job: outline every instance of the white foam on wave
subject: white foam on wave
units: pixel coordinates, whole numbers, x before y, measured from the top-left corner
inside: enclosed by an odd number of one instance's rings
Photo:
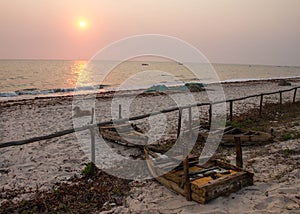
[[[95,86],[86,86],[71,88],[64,88],[48,89],[40,90],[35,88],[19,90],[11,92],[0,92],[0,98],[5,99],[11,99],[9,98],[18,99],[20,97],[24,98],[25,95],[28,99],[31,96],[40,97],[50,95],[58,96],[71,95],[74,93],[94,93],[99,91],[99,89],[104,89],[104,87],[107,91],[122,90],[120,91],[133,90],[145,90],[154,85],[140,86],[135,86],[137,87],[132,86],[129,88],[118,88],[117,86],[111,85],[110,86],[106,85],[97,85]],[[280,77],[260,78],[241,78],[224,80],[219,82],[212,82],[209,84],[220,83],[228,83],[258,81],[278,80],[285,79],[293,79],[300,78],[300,76],[288,76],[284,77]],[[156,85],[164,84],[169,87],[182,85],[182,82],[181,84],[174,82],[170,83],[159,83]],[[190,82],[200,82],[195,80]]]
[[[0,92],[0,97],[13,97],[27,95],[43,95],[61,93],[77,92],[84,91],[95,91],[104,88],[104,86],[102,85],[98,85],[96,86],[85,86],[73,88],[64,88],[48,89],[40,90],[35,88],[31,89],[27,89],[19,90],[12,92]]]

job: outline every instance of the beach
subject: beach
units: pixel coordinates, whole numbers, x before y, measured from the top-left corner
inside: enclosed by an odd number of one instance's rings
[[[277,140],[272,144],[256,147],[245,147],[244,154],[245,169],[254,173],[254,185],[243,189],[226,197],[219,197],[205,205],[201,205],[194,202],[187,202],[184,197],[178,195],[167,189],[153,180],[141,181],[134,181],[129,195],[125,200],[125,205],[102,213],[199,213],[199,209],[203,213],[298,213],[300,208],[300,138],[282,142]],[[6,200],[3,196],[7,190],[29,188],[43,190],[50,189],[54,183],[67,181],[75,175],[80,177],[80,172],[89,159],[78,142],[77,136],[73,133],[64,136],[20,146],[1,148],[0,164],[0,182],[2,198],[2,202]],[[59,131],[73,128],[73,96],[68,96],[1,102],[0,141],[4,142],[21,140],[53,133]],[[223,83],[223,87],[226,100],[264,93],[273,92],[300,86],[300,79],[290,79],[292,86],[279,86],[277,80]],[[130,107],[130,116],[146,114],[176,106],[176,102],[166,94],[136,96]],[[95,103],[95,121],[100,122],[110,120],[112,94],[97,95]],[[238,115],[259,107],[260,97],[235,102],[233,107],[234,115]],[[174,138],[176,134],[178,112],[166,113],[167,126],[163,138]],[[209,102],[206,91],[192,93],[197,102]],[[294,119],[295,125],[279,127],[275,129],[292,129],[296,132],[300,132],[299,118]],[[130,156],[138,151],[127,150],[122,147],[115,147],[114,151],[119,152],[125,156]],[[279,103],[279,94],[264,97],[264,103]],[[134,122],[143,130],[147,130],[150,126],[146,119]],[[292,102],[294,90],[283,94],[283,102]],[[202,107],[199,120],[208,120],[208,108]],[[175,93],[171,95],[183,100],[186,95],[185,92]],[[15,200],[28,199],[32,194],[21,194]],[[296,152],[287,155],[283,152],[288,149]],[[119,100],[125,100],[127,96],[120,94]],[[229,154],[228,158],[234,162],[234,154]],[[90,115],[84,119],[84,123],[90,120]],[[300,101],[300,93],[296,97],[296,101]],[[89,136],[89,132],[85,131],[82,135]]]

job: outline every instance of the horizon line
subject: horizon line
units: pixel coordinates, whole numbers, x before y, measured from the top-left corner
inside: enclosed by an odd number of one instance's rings
[[[89,59],[64,59],[46,58],[40,58],[42,59],[34,58],[0,58],[0,61],[6,61],[4,60],[11,61],[52,61],[89,61]],[[267,64],[249,63],[244,63],[240,62],[240,63],[235,62],[229,63],[231,62],[208,62],[208,64],[215,64],[234,65],[240,65],[259,66],[265,66],[284,67],[300,67],[300,65],[296,65],[286,64],[285,65],[279,64]],[[167,61],[162,61],[144,60],[131,60],[129,61],[138,62],[169,62]],[[113,60],[101,60],[104,61],[117,61],[119,60],[115,60],[111,59]],[[184,62],[187,63],[194,63],[192,62]]]

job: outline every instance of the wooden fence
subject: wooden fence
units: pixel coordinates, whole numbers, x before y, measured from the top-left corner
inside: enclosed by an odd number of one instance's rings
[[[293,88],[274,92],[264,93],[233,99],[219,101],[213,102],[201,103],[197,103],[180,107],[175,107],[155,112],[128,118],[122,118],[121,112],[122,110],[120,105],[119,108],[119,119],[95,123],[77,128],[74,128],[56,132],[51,134],[18,141],[13,141],[2,143],[0,143],[0,148],[3,148],[13,146],[18,146],[27,144],[39,141],[44,140],[50,139],[62,136],[76,132],[87,130],[91,130],[91,134],[94,128],[103,126],[111,124],[122,123],[128,121],[134,121],[147,118],[153,116],[160,114],[167,113],[175,111],[179,111],[178,128],[180,133],[182,109],[189,109],[189,113],[191,113],[191,108],[196,107],[205,106],[209,106],[209,119],[208,117],[209,125],[211,122],[213,105],[219,104],[225,102],[230,104],[229,109],[229,119],[232,120],[233,118],[233,108],[234,102],[243,100],[251,98],[260,97],[260,104],[259,113],[261,116],[262,112],[264,96],[270,95],[279,94],[279,103],[281,104],[283,103],[282,94],[286,92],[294,91],[293,98],[292,102],[295,103],[296,101],[297,90],[300,86],[298,86]],[[93,141],[93,136],[92,139]]]

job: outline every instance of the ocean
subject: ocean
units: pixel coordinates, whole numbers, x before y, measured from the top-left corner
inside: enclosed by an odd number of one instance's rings
[[[118,88],[125,89],[130,89],[147,88],[153,85],[163,84],[168,85],[178,85],[188,82],[199,82],[208,83],[218,81],[222,82],[243,81],[266,79],[277,79],[300,76],[300,67],[288,66],[245,65],[228,64],[196,65],[192,63],[180,63],[169,61],[164,62],[146,61],[127,61],[112,67],[117,63],[112,61],[103,61],[93,62],[74,60],[75,61],[61,60],[0,60],[0,100],[19,99],[30,98],[42,96],[59,96],[77,93],[87,93],[114,90]],[[217,74],[211,76],[214,71]],[[191,72],[191,67],[194,72]]]

